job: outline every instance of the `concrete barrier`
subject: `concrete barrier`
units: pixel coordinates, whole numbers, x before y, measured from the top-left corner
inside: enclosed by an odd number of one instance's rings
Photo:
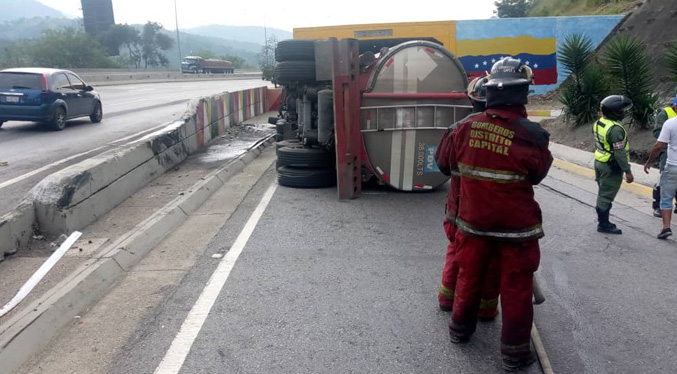
[[[79,70],[75,72],[87,83],[96,86],[130,83],[151,82],[184,81],[205,80],[226,80],[249,79],[259,79],[263,76],[261,72],[237,72],[233,74],[189,74],[165,70],[103,70],[89,69],[87,70]]]
[[[13,253],[32,238],[34,226],[39,232],[49,235],[59,235],[86,227],[154,179],[183,161],[186,157],[202,148],[211,140],[225,133],[230,126],[263,113],[267,110],[267,87],[222,94],[193,100],[189,103],[187,111],[181,119],[133,143],[101,154],[51,174],[34,187],[14,211],[0,218],[0,256]]]

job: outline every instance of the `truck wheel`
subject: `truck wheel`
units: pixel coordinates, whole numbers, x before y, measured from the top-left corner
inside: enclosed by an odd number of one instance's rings
[[[315,61],[285,61],[277,64],[276,71],[276,78],[277,82],[284,85],[293,82],[313,82],[316,80],[315,67]]]
[[[324,148],[308,148],[301,146],[281,147],[277,151],[277,167],[289,167],[315,169],[334,168],[334,159],[329,151]]]
[[[275,57],[277,62],[292,61],[315,61],[315,50],[314,48],[315,40],[309,39],[292,39],[288,40],[285,40],[278,42],[275,52]]]
[[[281,167],[277,169],[278,175],[278,183],[283,186],[295,188],[321,188],[334,186],[336,183],[336,172],[334,168],[320,169],[298,169],[287,167]]]
[[[301,146],[301,144],[300,140],[296,139],[288,139],[290,140],[285,140],[277,142],[276,143],[276,149],[279,150],[280,148],[287,147],[297,147]]]

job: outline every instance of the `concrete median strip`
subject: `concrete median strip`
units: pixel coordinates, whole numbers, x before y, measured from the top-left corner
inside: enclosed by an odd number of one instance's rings
[[[11,254],[30,241],[36,229],[41,233],[55,236],[81,229],[105,214],[148,183],[204,147],[212,140],[225,133],[231,126],[263,113],[267,110],[267,87],[252,89],[190,100],[187,111],[181,119],[139,140],[100,154],[50,175],[34,187],[14,211],[0,218],[0,261],[5,254]]]
[[[56,286],[0,327],[0,359],[4,372],[10,373],[18,368],[33,355],[43,349],[58,332],[62,328],[83,312],[107,292],[111,286],[135,265],[167,235],[178,227],[217,190],[227,182],[231,177],[240,172],[266,148],[272,144],[274,137],[268,136],[250,148],[247,152],[223,167],[213,172],[192,187],[186,194],[175,199],[105,248],[97,255],[84,263]]]

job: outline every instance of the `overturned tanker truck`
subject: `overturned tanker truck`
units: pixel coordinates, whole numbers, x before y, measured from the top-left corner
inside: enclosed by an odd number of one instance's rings
[[[279,42],[276,51],[276,79],[283,87],[279,117],[270,119],[277,127],[278,153],[277,168],[279,184],[290,187],[327,187],[338,183],[338,193],[340,200],[360,197],[363,182],[375,182],[403,191],[422,191],[434,189],[448,180],[437,168],[434,157],[438,143],[449,125],[470,114],[471,106],[466,94],[468,78],[459,60],[443,46],[429,41],[409,41],[392,46],[384,46],[353,39],[287,40]]]

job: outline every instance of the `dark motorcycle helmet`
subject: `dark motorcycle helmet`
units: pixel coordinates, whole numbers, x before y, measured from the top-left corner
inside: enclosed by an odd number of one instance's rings
[[[533,81],[533,71],[519,60],[510,57],[506,57],[498,61],[493,65],[488,82],[484,85],[487,90],[487,108],[499,106],[518,105],[524,105],[528,103],[529,86]]]
[[[633,104],[632,100],[622,95],[612,95],[603,99],[600,104],[600,109],[604,117],[611,120],[616,121],[620,121],[624,119],[628,111],[632,108]]]
[[[486,106],[486,93],[487,91],[485,85],[488,80],[488,74],[484,74],[483,76],[477,77],[470,82],[467,89],[467,94],[473,106],[474,112],[481,112],[485,110]]]

